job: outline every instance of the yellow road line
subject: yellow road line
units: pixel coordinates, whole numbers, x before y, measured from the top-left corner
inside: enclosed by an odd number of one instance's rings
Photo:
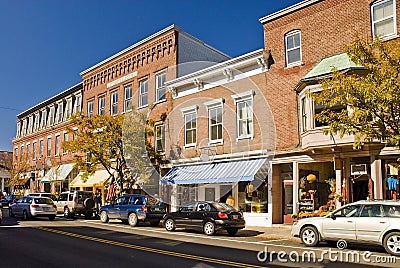
[[[135,245],[103,239],[67,232],[53,229],[44,227],[36,227],[40,230],[59,234],[77,238],[93,241],[108,244],[127,248],[149,252],[188,259],[218,264],[221,264],[233,267],[257,268],[266,267],[264,266],[260,266],[242,263],[216,259],[212,258],[193,255],[164,250],[147,247]]]

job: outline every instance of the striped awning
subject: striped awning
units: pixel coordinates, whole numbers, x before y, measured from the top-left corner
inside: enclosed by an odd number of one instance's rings
[[[73,180],[70,184],[70,187],[86,187],[103,186],[109,179],[111,177],[107,170],[96,170],[94,174],[90,175],[85,179],[83,177],[83,172],[80,172]],[[116,172],[114,172],[114,177],[116,174]]]
[[[255,176],[259,176],[261,179],[265,179],[268,173],[268,162],[266,158],[258,158],[254,159],[238,160],[191,165],[180,166],[174,167],[161,179],[160,184],[199,184],[222,183],[231,183],[243,181],[251,181],[255,179]]]
[[[42,183],[48,183],[56,181],[62,181],[66,179],[71,172],[74,166],[74,164],[70,163],[68,164],[63,164],[61,165],[56,168],[50,168],[48,172],[46,174],[41,180]]]

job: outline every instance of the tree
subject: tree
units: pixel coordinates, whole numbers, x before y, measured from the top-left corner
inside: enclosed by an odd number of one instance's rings
[[[390,146],[400,147],[400,48],[398,39],[385,42],[377,39],[369,43],[356,37],[349,46],[345,47],[345,51],[351,60],[356,64],[364,67],[366,71],[355,73],[346,73],[334,70],[331,78],[325,79],[322,83],[323,91],[319,94],[314,94],[313,98],[317,104],[326,105],[324,111],[315,117],[318,121],[328,123],[329,127],[324,134],[338,134],[342,137],[346,134],[355,135],[354,147],[359,148],[364,142],[380,141]],[[331,109],[339,104],[347,108],[339,111]]]
[[[136,157],[146,154],[145,146],[139,146],[139,138],[135,137],[142,137],[141,141],[145,144],[146,135],[143,135],[145,120],[143,122],[144,115],[136,111],[132,114],[128,113],[124,115],[96,115],[92,117],[88,117],[79,112],[71,117],[71,122],[74,127],[68,129],[69,132],[74,134],[74,139],[63,143],[63,149],[70,152],[75,152],[74,159],[75,163],[83,173],[83,180],[86,180],[88,176],[93,174],[100,165],[108,172],[110,176],[115,178],[122,193],[134,188],[138,178],[146,176],[138,173],[144,172],[140,165],[143,164],[142,157]],[[129,145],[132,142],[122,137],[127,137],[134,138],[138,141],[135,147]],[[127,163],[132,163],[132,159],[136,160],[133,170]],[[124,121],[131,122],[136,118],[136,124],[128,124]],[[128,156],[124,155],[127,150]],[[128,143],[128,148],[124,143]]]

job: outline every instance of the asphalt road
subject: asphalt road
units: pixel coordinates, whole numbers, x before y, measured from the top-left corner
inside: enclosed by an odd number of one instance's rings
[[[0,267],[147,267],[261,267],[337,267],[339,263],[341,267],[366,267],[368,266],[352,263],[341,263],[324,261],[313,263],[299,263],[295,261],[282,262],[278,260],[277,252],[284,250],[288,253],[294,249],[301,249],[296,241],[288,241],[260,240],[255,233],[241,231],[236,237],[230,237],[223,233],[209,238],[201,233],[182,231],[170,233],[161,228],[142,226],[133,228],[117,221],[103,224],[96,220],[88,221],[83,219],[69,220],[59,217],[53,222],[46,219],[35,219],[28,221],[7,217],[7,210],[3,210],[4,217],[0,232]],[[268,255],[261,250],[268,246]],[[384,265],[384,267],[398,267],[395,265]],[[272,250],[277,253],[271,255]]]

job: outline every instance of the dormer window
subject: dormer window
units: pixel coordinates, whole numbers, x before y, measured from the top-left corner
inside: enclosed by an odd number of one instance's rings
[[[373,37],[387,38],[388,37],[397,35],[395,13],[396,15],[395,4],[395,0],[384,0],[382,1],[376,1],[371,7],[371,13],[372,31]]]
[[[302,63],[301,46],[301,35],[300,31],[296,30],[290,32],[285,35],[285,41],[286,61],[286,66],[288,67],[296,65],[300,65]]]

